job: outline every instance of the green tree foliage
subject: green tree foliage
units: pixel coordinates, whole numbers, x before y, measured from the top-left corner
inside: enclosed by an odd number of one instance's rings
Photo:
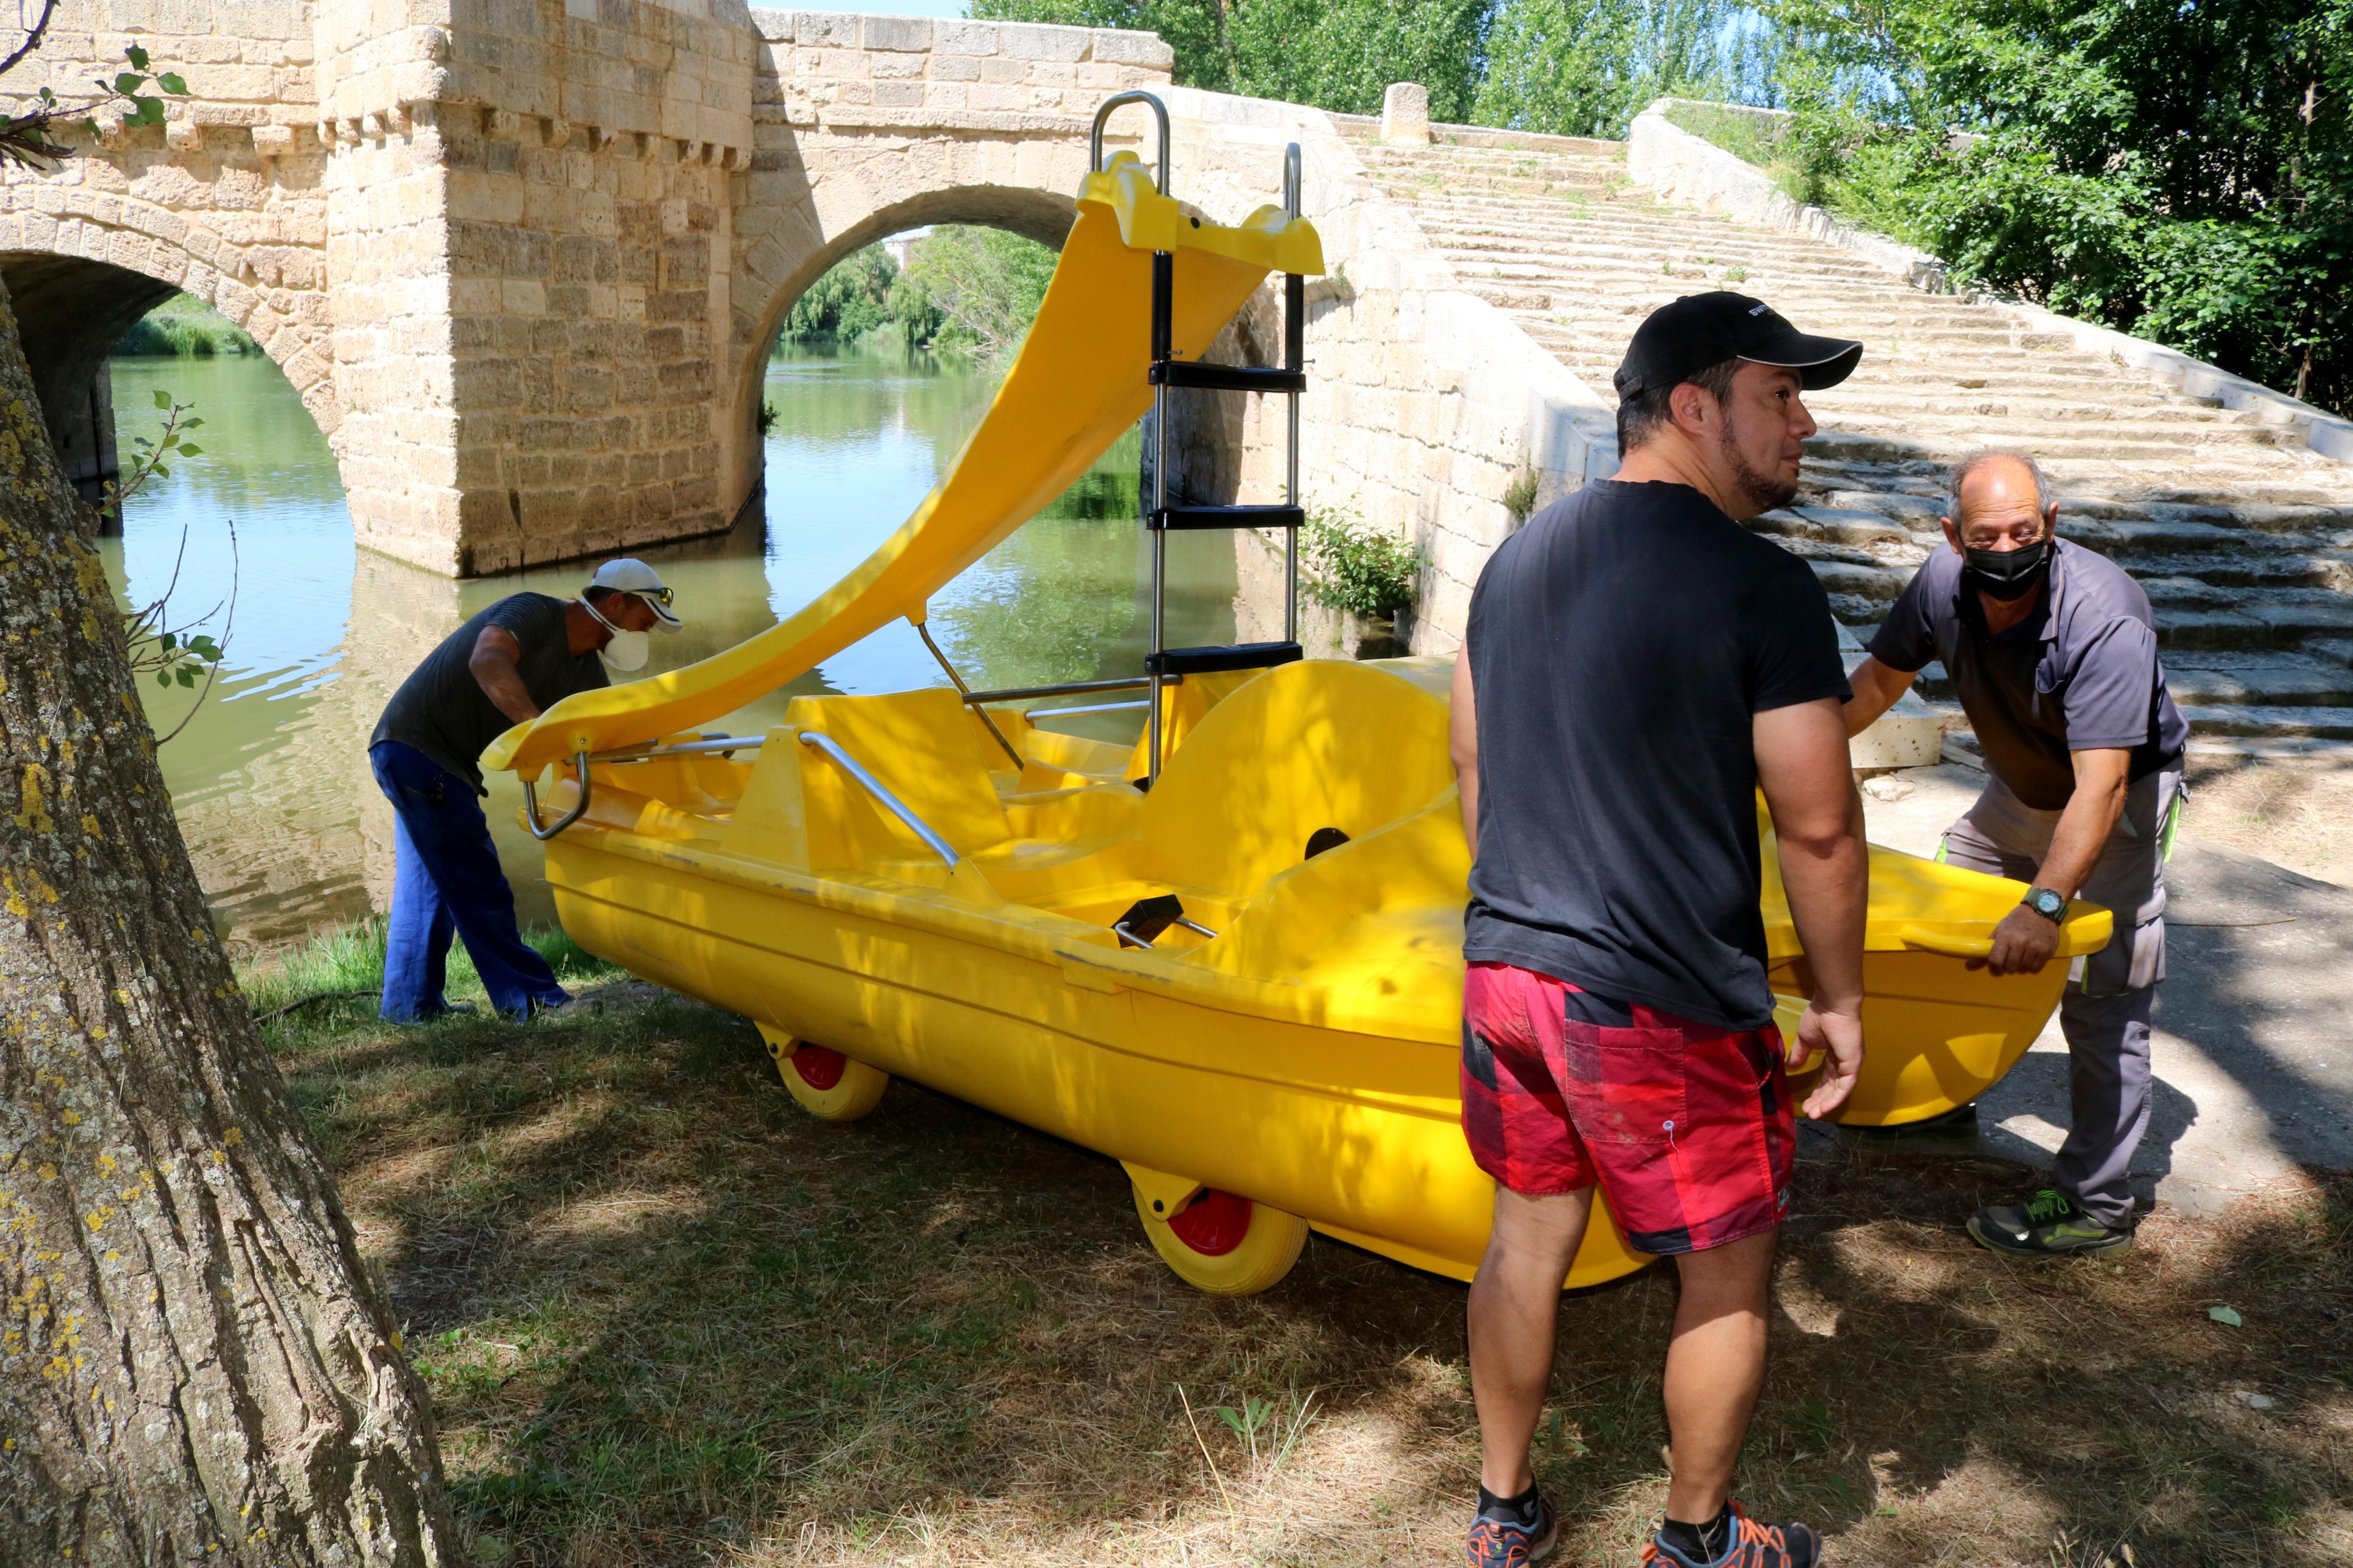
[[[1058,259],[1054,250],[1010,232],[987,227],[944,226],[916,244],[890,300],[893,317],[908,323],[909,341],[943,348],[962,348],[994,353],[1011,348],[1025,335],[1041,304]]]
[[[1792,106],[1832,201],[1943,256],[1964,276],[2072,313],[2148,336],[2331,407],[2353,402],[2353,0],[1770,0],[1775,19],[1803,42],[1784,65]]]
[[[1621,138],[1634,115],[1656,97],[1669,95],[1713,98],[1736,91],[1746,35],[1734,24],[1740,7],[1720,0],[1501,0],[1487,37],[1485,75],[1476,89],[1474,117],[1477,122],[1557,134]]]
[[[1432,118],[1458,121],[1468,119],[1475,99],[1484,38],[1494,0],[974,0],[969,14],[978,17],[1155,31],[1173,47],[1178,83],[1217,90],[1310,103],[1342,113],[1377,113],[1388,83],[1416,80],[1428,88]]]
[[[828,339],[853,340],[873,331],[890,319],[888,302],[900,268],[880,245],[863,247],[832,268],[796,300],[779,336],[793,341]]]
[[[788,341],[853,341],[887,331],[909,347],[996,353],[1018,344],[1037,313],[1057,262],[1056,251],[1021,237],[989,227],[944,225],[917,241],[903,270],[879,244],[860,249],[828,271],[796,301],[778,336]]]

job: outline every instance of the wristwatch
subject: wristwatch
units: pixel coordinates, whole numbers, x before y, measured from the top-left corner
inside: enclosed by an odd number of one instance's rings
[[[2063,921],[2067,908],[2067,899],[2051,889],[2032,887],[2021,901],[2023,906],[2056,924]]]

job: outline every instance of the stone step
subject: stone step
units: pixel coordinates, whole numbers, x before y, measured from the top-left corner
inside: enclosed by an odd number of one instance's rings
[[[2179,654],[2167,660],[2168,686],[2178,705],[2253,707],[2353,707],[2353,668],[2300,652],[2235,654],[2225,653]]]
[[[2282,427],[2076,348],[2069,332],[2031,331],[2000,307],[1962,296],[1924,293],[1865,258],[1811,238],[1663,202],[1625,180],[1616,159],[1453,147],[1410,150],[1360,148],[1380,188],[1409,209],[1465,290],[1492,302],[1603,397],[1631,331],[1651,310],[1696,288],[1727,287],[1767,299],[1805,330],[1862,340],[1865,359],[1848,383],[1809,399],[1825,429],[1810,444],[1800,500],[1751,524],[1810,563],[1841,622],[1866,637],[1930,551],[1941,549],[1946,465],[1966,450],[1990,443],[2032,450],[2053,483],[2066,535],[2116,560],[2148,589],[2179,700],[2211,744],[2306,747],[2353,740],[2353,470],[2315,458]],[[1920,689],[1933,702],[1951,697],[1927,679]]]
[[[2199,704],[2180,708],[2194,733],[2226,736],[2262,737],[2305,737],[2341,742],[2353,741],[2353,706],[2296,706]]]

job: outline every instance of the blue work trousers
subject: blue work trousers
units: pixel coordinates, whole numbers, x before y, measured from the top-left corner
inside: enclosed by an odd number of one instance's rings
[[[444,992],[446,963],[453,931],[462,937],[494,1007],[503,1016],[524,1018],[534,1005],[559,1005],[569,1000],[546,961],[521,938],[513,900],[474,787],[408,745],[386,740],[370,748],[369,758],[376,782],[396,810],[396,881],[389,918],[381,1016],[400,1024],[427,1020],[448,1011]]]

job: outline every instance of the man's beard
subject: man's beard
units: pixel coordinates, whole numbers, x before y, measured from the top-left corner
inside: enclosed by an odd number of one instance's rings
[[[1800,491],[1796,480],[1784,481],[1766,475],[1752,466],[1736,446],[1728,421],[1720,437],[1721,450],[1732,469],[1738,489],[1738,497],[1747,508],[1741,518],[1754,517],[1790,504]]]

